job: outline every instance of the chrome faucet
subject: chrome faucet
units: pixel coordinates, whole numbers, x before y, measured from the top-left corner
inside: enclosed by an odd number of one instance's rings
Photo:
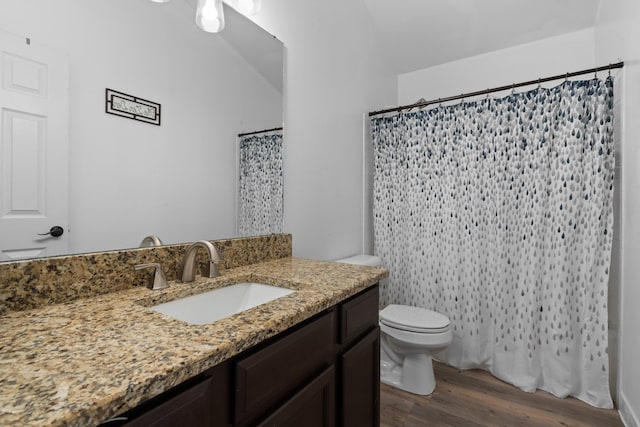
[[[203,276],[207,276],[211,278],[220,276],[217,264],[220,262],[220,256],[216,248],[208,241],[204,240],[200,240],[195,242],[188,247],[183,258],[181,270],[182,270],[181,281],[184,282],[191,282],[195,280],[196,266],[196,256],[198,248],[203,248],[208,252],[209,263],[208,270],[203,271]]]
[[[158,237],[154,235],[150,235],[145,237],[142,241],[139,246],[140,248],[147,247],[162,246],[163,244],[159,237]]]

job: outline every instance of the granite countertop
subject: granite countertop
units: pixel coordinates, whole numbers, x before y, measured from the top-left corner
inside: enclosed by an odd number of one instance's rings
[[[193,283],[171,282],[170,289],[155,291],[140,287],[26,311],[10,312],[0,316],[1,335],[0,340],[0,425],[41,426],[85,426],[94,425],[136,406],[140,403],[263,341],[369,287],[389,274],[386,269],[295,258],[282,259],[230,269],[215,279],[199,278]],[[286,287],[297,291],[289,295],[208,325],[191,325],[152,311],[148,306],[243,281],[253,281]]]

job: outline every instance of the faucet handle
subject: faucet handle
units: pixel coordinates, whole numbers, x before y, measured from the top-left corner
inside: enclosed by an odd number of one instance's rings
[[[133,267],[137,270],[145,268],[154,268],[155,272],[154,276],[150,284],[149,288],[153,290],[157,290],[164,289],[169,287],[167,280],[161,265],[158,263],[147,263],[143,264],[138,264]]]

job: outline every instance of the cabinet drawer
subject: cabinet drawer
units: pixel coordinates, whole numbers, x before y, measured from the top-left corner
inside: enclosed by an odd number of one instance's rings
[[[332,310],[261,350],[241,360],[236,364],[235,419],[236,425],[245,425],[253,421],[297,389],[312,377],[332,363],[334,348],[336,320],[335,310]]]
[[[211,403],[213,399],[211,379],[206,377],[203,381],[181,391],[166,399],[161,399],[161,403],[155,404],[153,400],[142,407],[151,406],[149,409],[143,412],[138,416],[123,424],[125,427],[167,427],[180,426],[207,427],[211,425]]]
[[[378,326],[378,307],[379,291],[377,285],[369,289],[364,291],[341,305],[341,309],[340,344],[347,344],[372,328]]]
[[[333,427],[335,423],[335,372],[332,365],[321,374],[315,378],[293,397],[283,405],[264,421],[257,426],[259,427]]]

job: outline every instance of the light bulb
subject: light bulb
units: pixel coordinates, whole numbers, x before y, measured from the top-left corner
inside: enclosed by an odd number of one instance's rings
[[[159,3],[165,3],[169,1],[170,0],[151,0],[151,1]]]
[[[238,10],[243,14],[248,16],[257,14],[261,8],[261,4],[262,0],[238,0],[237,5]]]
[[[216,33],[222,31],[225,25],[222,0],[198,0],[196,15],[196,23],[203,31]]]
[[[219,14],[217,9],[212,1],[208,1],[210,2],[205,2],[205,4],[202,10],[202,17],[204,20],[211,21],[216,20],[219,18]]]

